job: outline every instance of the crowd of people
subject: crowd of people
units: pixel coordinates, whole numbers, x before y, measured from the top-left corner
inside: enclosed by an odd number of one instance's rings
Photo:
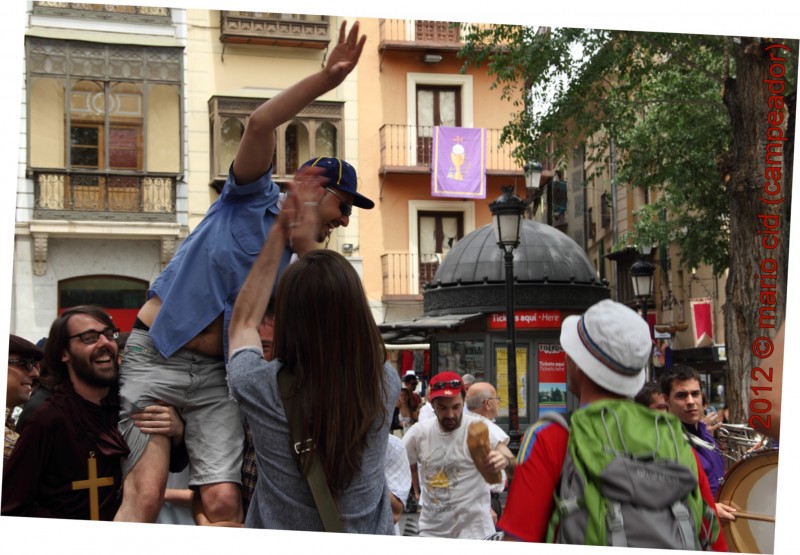
[[[517,456],[509,448],[509,435],[495,423],[501,400],[493,385],[451,371],[430,377],[425,403],[418,392],[419,378],[412,370],[402,376],[391,366],[358,274],[341,254],[317,247],[336,227],[348,225],[353,206],[369,210],[375,203],[357,192],[357,176],[353,166],[338,158],[316,158],[303,165],[283,193],[271,177],[275,130],[319,96],[339,85],[355,67],[365,43],[355,23],[347,33],[344,22],[324,67],[260,106],[250,117],[222,193],[152,285],[130,333],[123,338],[108,313],[95,306],[77,306],[64,311],[52,324],[44,346],[10,336],[2,500],[3,515],[143,522],[173,522],[295,530],[398,534],[401,512],[419,508],[419,536],[618,545],[620,530],[628,546],[675,547],[670,515],[685,514],[676,524],[685,548],[726,549],[719,521],[736,519],[734,508],[713,501],[725,468],[712,434],[717,421],[704,422],[700,376],[690,368],[677,368],[659,384],[643,384],[651,343],[647,326],[631,309],[607,299],[564,321],[561,330],[569,388],[582,406],[567,420],[555,415],[528,427]],[[620,453],[644,466],[654,459],[670,463],[642,469],[677,483],[667,513],[652,494],[653,508],[641,522],[628,512],[635,500],[613,499],[619,513],[600,518],[584,499],[607,499],[610,494],[593,480],[607,469],[633,477]],[[10,414],[17,406],[25,406],[15,423]],[[617,517],[619,528],[605,529]]]

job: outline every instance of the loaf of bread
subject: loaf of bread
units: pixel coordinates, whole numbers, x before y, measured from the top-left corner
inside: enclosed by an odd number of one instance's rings
[[[467,443],[470,454],[476,467],[480,472],[487,483],[492,484],[496,484],[502,482],[502,477],[501,472],[493,472],[485,470],[484,459],[491,450],[487,425],[481,421],[471,422],[468,429]]]

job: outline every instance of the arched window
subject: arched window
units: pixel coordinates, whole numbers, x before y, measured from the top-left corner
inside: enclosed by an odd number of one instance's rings
[[[338,157],[337,146],[337,129],[331,122],[324,122],[317,127],[315,141],[316,145],[315,156]]]
[[[244,125],[240,119],[235,117],[227,117],[222,120],[220,143],[220,170],[226,173],[235,156],[244,131]]]

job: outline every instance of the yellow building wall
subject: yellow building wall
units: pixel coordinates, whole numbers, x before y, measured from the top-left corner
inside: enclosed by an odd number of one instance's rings
[[[212,96],[225,96],[269,99],[303,78],[322,69],[325,50],[274,46],[225,44],[220,41],[220,12],[216,10],[189,10],[187,12],[188,33],[187,42],[187,71],[188,187],[189,225],[191,230],[198,224],[218,194],[209,185],[211,177],[209,101]],[[331,101],[345,101],[343,156],[358,169],[358,156],[357,95],[356,84],[359,74],[357,68],[342,85],[319,99]],[[356,231],[359,216],[355,210],[349,229],[339,229],[332,237],[331,246],[346,242],[357,244]],[[334,44],[338,37],[339,19],[332,16],[330,24],[331,40]]]
[[[65,143],[64,90],[62,82],[52,79],[34,78],[30,85],[30,122],[29,126],[30,156],[30,164],[32,168],[64,168],[66,147]]]
[[[361,31],[367,38],[357,69],[359,78],[357,93],[359,98],[357,120],[359,142],[356,146],[358,153],[359,190],[376,204],[372,210],[356,210],[359,214],[358,255],[363,258],[362,279],[367,297],[373,306],[379,305],[382,293],[382,280],[381,257],[384,251],[384,243],[388,238],[407,237],[407,218],[403,219],[400,215],[408,212],[402,200],[394,196],[382,196],[385,176],[379,176],[380,154],[380,128],[382,122],[393,121],[391,112],[401,109],[405,113],[405,88],[393,87],[394,93],[392,102],[386,102],[383,97],[385,93],[384,78],[397,78],[392,71],[387,77],[381,70],[378,48],[380,39],[378,18],[358,18]],[[390,233],[386,232],[386,222],[391,222]]]
[[[150,86],[148,93],[147,148],[147,166],[146,171],[155,172],[176,173],[180,172],[180,108],[178,91],[176,87],[163,85]]]

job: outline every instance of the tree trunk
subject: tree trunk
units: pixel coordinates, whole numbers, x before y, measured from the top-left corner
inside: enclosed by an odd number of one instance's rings
[[[730,201],[730,226],[731,254],[724,309],[727,356],[729,367],[726,395],[732,422],[747,422],[749,417],[751,386],[769,387],[766,376],[753,372],[765,355],[778,327],[784,321],[789,247],[789,211],[791,203],[791,164],[793,151],[794,97],[786,98],[797,78],[776,77],[782,69],[786,72],[796,69],[796,53],[764,40],[743,37],[734,49],[736,76],[726,82],[723,97],[733,125],[733,150],[727,164],[727,190]],[[779,110],[770,105],[770,95],[781,99],[788,105]],[[780,112],[783,120],[780,124],[770,123],[770,113]],[[757,405],[764,419],[770,412],[762,403]],[[772,93],[766,80],[774,80]],[[781,173],[767,176],[768,170]]]

